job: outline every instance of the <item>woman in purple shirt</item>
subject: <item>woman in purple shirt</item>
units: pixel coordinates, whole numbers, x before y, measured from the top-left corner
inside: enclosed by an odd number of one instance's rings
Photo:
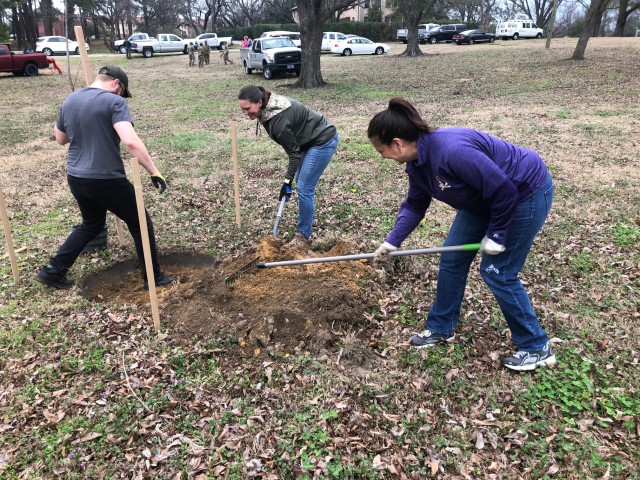
[[[553,201],[553,182],[544,162],[536,152],[511,144],[485,133],[465,128],[432,128],[422,119],[414,106],[403,98],[392,98],[387,109],[375,115],[368,126],[368,137],[381,156],[405,165],[409,181],[408,195],[401,205],[395,226],[375,253],[376,259],[383,259],[389,252],[397,249],[424,217],[432,199],[437,199],[455,208],[458,212],[449,230],[444,246],[480,243],[483,256],[480,266],[481,276],[493,293],[510,328],[512,338],[518,348],[517,352],[503,359],[504,366],[516,370],[534,370],[537,366],[554,365],[555,359],[547,335],[540,325],[527,294],[518,277],[535,238],[545,221]],[[425,348],[452,341],[455,336],[454,331],[459,319],[468,273],[476,251],[442,253],[440,261],[436,298],[427,317],[425,330],[413,336],[410,342],[415,348]]]

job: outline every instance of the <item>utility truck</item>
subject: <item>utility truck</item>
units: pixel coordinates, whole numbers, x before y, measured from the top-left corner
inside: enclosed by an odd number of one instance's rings
[[[240,49],[240,61],[246,74],[251,74],[254,70],[261,70],[264,78],[268,80],[273,79],[276,74],[280,72],[295,73],[296,77],[300,75],[301,65],[301,49],[297,47],[289,37],[267,37],[255,39],[250,47],[244,47]]]
[[[144,57],[149,58],[158,53],[182,52],[184,54],[188,54],[187,45],[183,39],[173,34],[160,34],[156,37],[150,37],[149,39],[133,42],[131,46],[131,51],[134,53],[141,53]]]

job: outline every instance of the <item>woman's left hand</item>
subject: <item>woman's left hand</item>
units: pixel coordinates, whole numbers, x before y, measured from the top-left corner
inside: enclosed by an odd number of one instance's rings
[[[496,255],[501,253],[505,251],[505,246],[497,243],[485,236],[481,242],[480,252],[485,253],[492,255]]]

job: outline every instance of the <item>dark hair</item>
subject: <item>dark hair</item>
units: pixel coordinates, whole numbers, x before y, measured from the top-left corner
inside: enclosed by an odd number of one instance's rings
[[[409,141],[417,141],[422,133],[428,133],[433,130],[422,118],[414,106],[408,101],[399,97],[394,97],[389,101],[389,105],[387,109],[376,114],[370,121],[367,132],[369,139],[377,137],[382,144],[390,145],[394,138],[399,138]]]
[[[253,103],[262,102],[262,108],[265,108],[268,102],[271,95],[271,92],[259,86],[244,86],[239,90],[237,100],[247,100]]]

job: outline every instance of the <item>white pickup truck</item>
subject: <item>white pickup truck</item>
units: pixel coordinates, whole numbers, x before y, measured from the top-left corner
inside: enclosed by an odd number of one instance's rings
[[[215,48],[221,51],[224,45],[231,46],[233,43],[232,37],[218,37],[216,33],[204,33],[199,35],[194,38],[184,40],[185,44],[187,45],[192,42],[193,42],[195,46],[196,41],[199,45],[205,41],[208,43],[211,48]]]
[[[131,42],[139,41],[143,40],[147,40],[151,37],[146,33],[136,33],[131,35],[128,39]],[[124,40],[116,40],[112,47],[114,51],[122,54],[126,54],[126,48],[123,46]]]
[[[158,34],[157,38],[153,37],[143,40],[132,42],[131,51],[135,53],[141,53],[144,57],[149,58],[158,53],[182,52],[184,54],[188,54],[187,45],[183,39],[173,34]]]
[[[294,73],[299,77],[301,68],[301,49],[297,47],[289,37],[267,37],[255,39],[250,47],[240,48],[240,62],[244,69],[246,74],[251,74],[254,69],[261,70],[264,78],[268,80],[273,79],[276,74],[280,72]]]

